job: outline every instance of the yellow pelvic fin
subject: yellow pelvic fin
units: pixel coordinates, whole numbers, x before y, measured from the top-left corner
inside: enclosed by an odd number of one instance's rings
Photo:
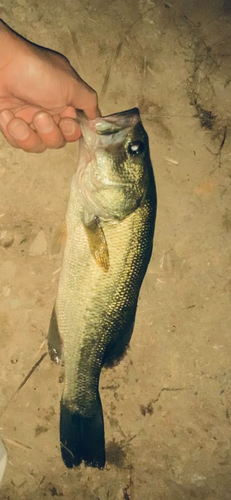
[[[67,233],[66,222],[64,221],[58,228],[55,233],[52,241],[51,248],[51,254],[53,255],[57,254],[62,250],[64,249],[66,242],[67,237]]]
[[[109,269],[109,254],[107,244],[103,230],[100,223],[100,219],[96,216],[88,223],[83,223],[86,233],[91,254],[95,261],[98,266],[106,273]]]

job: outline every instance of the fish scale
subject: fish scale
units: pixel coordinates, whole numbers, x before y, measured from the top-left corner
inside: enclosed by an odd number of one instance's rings
[[[147,136],[140,121],[138,110],[135,110],[89,122],[84,117],[80,122],[83,135],[80,161],[81,171],[73,175],[66,218],[66,230],[67,238],[64,254],[55,309],[56,327],[51,321],[49,337],[49,351],[53,359],[59,339],[63,354],[65,370],[65,383],[61,402],[60,435],[62,457],[67,467],[73,467],[84,461],[86,465],[102,468],[105,463],[104,423],[98,387],[102,365],[112,364],[122,357],[129,343],[133,329],[139,292],[151,255],[156,211],[156,194],[152,166],[150,161]],[[110,134],[120,133],[120,137],[116,139],[108,134],[117,122],[116,132]],[[131,144],[136,144],[135,151],[136,158],[132,157]],[[97,142],[98,133],[107,133],[107,139],[99,137]],[[126,126],[123,131],[123,119]],[[113,142],[113,148],[109,145]]]

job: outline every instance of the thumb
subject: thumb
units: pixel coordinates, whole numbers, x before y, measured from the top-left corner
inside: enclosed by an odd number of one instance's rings
[[[102,115],[101,114],[98,105],[98,97],[96,91],[93,89],[76,74],[72,81],[70,92],[70,97],[71,101],[70,101],[69,105],[73,106],[75,109],[84,111],[88,118],[92,120]]]

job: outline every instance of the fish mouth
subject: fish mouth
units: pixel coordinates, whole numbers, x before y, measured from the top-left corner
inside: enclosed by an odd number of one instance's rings
[[[101,203],[99,199],[95,200],[96,192],[111,189],[121,189],[131,184],[122,183],[108,179],[107,176],[102,180],[96,177],[94,170],[92,172],[88,170],[89,176],[86,183],[85,174],[87,166],[97,164],[96,152],[99,151],[107,150],[109,146],[115,148],[120,147],[127,135],[141,120],[138,107],[132,109],[97,118],[90,121],[83,111],[77,112],[77,117],[82,133],[82,137],[80,141],[79,159],[78,168],[76,172],[76,185],[84,207],[90,212],[94,213],[105,220],[111,220],[114,216],[114,212],[109,205],[106,209]]]
[[[117,113],[116,113],[102,117],[99,117],[93,120],[89,120],[83,111],[77,111],[77,119],[82,130],[87,121],[89,127],[98,135],[112,135],[117,133],[125,129],[129,128],[133,128],[140,120],[140,114],[139,109],[135,107],[135,108]]]

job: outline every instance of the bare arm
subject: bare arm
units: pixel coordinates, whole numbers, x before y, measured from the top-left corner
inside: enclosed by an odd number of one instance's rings
[[[10,144],[29,152],[41,152],[48,148],[60,148],[68,142],[76,141],[80,136],[80,130],[76,120],[76,109],[83,109],[91,120],[100,115],[97,102],[97,93],[83,81],[71,66],[68,60],[62,55],[50,50],[31,43],[10,29],[4,22],[0,20],[0,129]]]

